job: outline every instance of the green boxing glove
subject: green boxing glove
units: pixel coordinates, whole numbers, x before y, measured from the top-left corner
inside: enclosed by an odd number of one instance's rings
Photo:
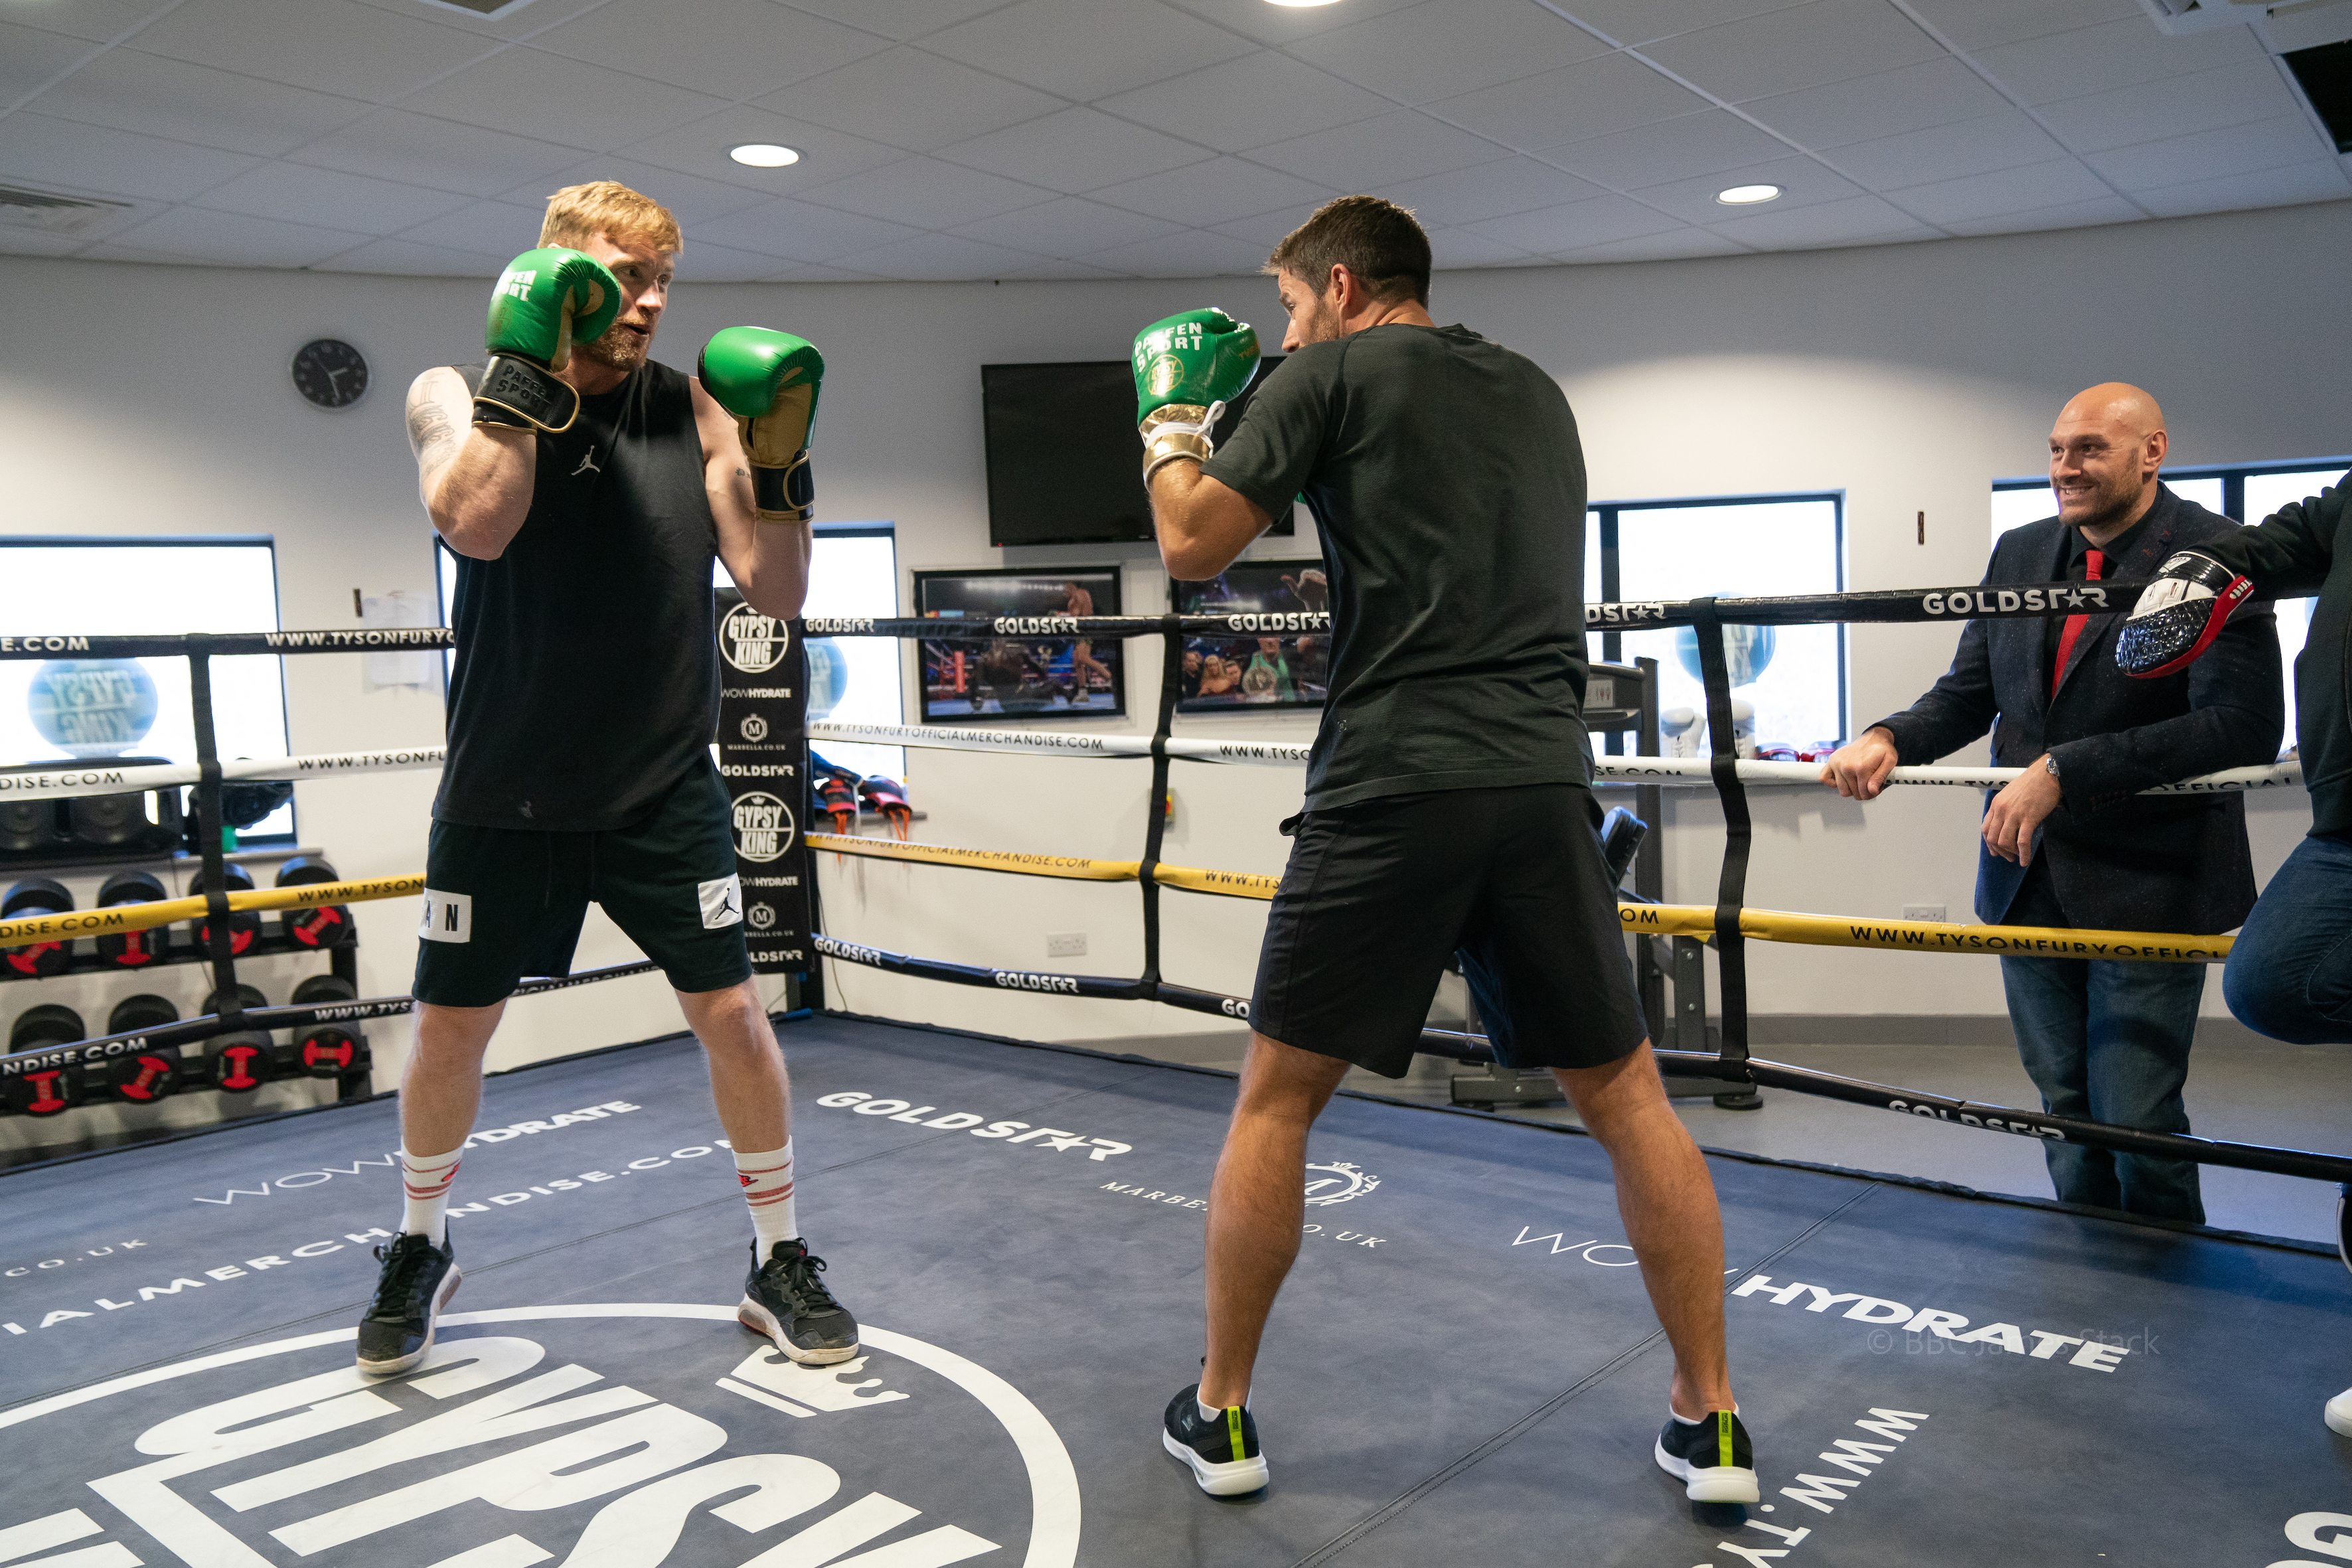
[[[475,399],[475,422],[558,433],[570,427],[579,410],[579,393],[554,374],[567,365],[573,343],[593,342],[610,327],[623,306],[620,289],[610,270],[580,250],[549,247],[522,253],[500,275],[488,309],[485,342],[490,356]]]
[[[1247,387],[1258,366],[1259,348],[1254,329],[1216,309],[1206,309],[1170,317],[1145,329],[1134,341],[1132,358],[1140,432],[1146,447],[1143,470],[1146,486],[1158,468],[1181,456],[1204,461],[1213,451],[1211,431],[1228,401]]]
[[[698,378],[711,396],[738,419],[739,436],[751,468],[755,517],[761,522],[799,523],[813,518],[814,489],[807,451],[824,373],[824,361],[817,348],[800,337],[762,328],[740,326],[721,330],[706,343],[698,365]]]

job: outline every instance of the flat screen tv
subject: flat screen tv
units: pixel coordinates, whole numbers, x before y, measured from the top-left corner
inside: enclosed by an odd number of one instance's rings
[[[1131,367],[1124,361],[984,365],[982,369],[991,543],[997,546],[1151,541],[1153,535],[1140,471],[1141,445],[1134,420],[1135,397]],[[1213,432],[1219,442],[1231,436],[1255,387],[1281,359],[1264,359],[1250,389],[1230,405]],[[1295,529],[1287,510],[1268,531],[1288,536]]]
[[[1269,708],[1320,708],[1327,698],[1331,639],[1327,633],[1255,636],[1187,635],[1184,644],[1179,711],[1189,714]],[[1181,615],[1328,613],[1328,584],[1321,560],[1249,560],[1234,562],[1213,580],[1171,583],[1173,608]]]

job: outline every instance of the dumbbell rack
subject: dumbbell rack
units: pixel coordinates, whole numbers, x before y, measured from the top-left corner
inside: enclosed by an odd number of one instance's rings
[[[121,972],[137,973],[164,964],[204,963],[212,969],[212,995],[217,999],[215,1038],[227,1039],[256,1032],[247,1022],[248,1004],[242,1000],[232,944],[226,853],[224,845],[223,776],[217,748],[210,662],[215,643],[251,640],[194,634],[152,639],[159,647],[136,647],[151,639],[133,637],[108,638],[131,657],[150,652],[184,655],[189,664],[192,716],[199,778],[190,791],[199,862],[187,895],[207,900],[206,914],[151,963]],[[356,1048],[351,1066],[335,1076],[339,1101],[363,1098],[371,1089],[372,1073],[365,1042],[355,1028],[351,1031]],[[313,951],[286,936],[284,920],[266,922],[246,956]],[[118,969],[99,961],[94,941],[78,940],[70,945],[64,974]],[[355,934],[342,945],[329,950],[333,973],[356,990]],[[264,948],[272,923],[277,927],[275,940]],[[219,1089],[220,1085],[192,1083],[187,1087]],[[181,1058],[175,1047],[171,1057],[173,1066]]]
[[[197,938],[203,922],[194,921],[152,930],[161,951],[136,966],[110,963],[100,955],[97,938],[76,938],[65,944],[68,955],[64,965],[50,975],[27,974],[5,963],[0,963],[0,984],[88,973],[141,974],[162,967],[212,963],[210,952]],[[289,935],[289,922],[305,910],[262,917],[259,931],[239,956],[248,959],[319,952],[330,956],[331,973],[356,987],[356,930],[337,946],[310,946]],[[163,862],[108,862],[9,866],[1,875],[68,873],[154,869]],[[224,864],[237,860],[268,860],[317,852],[308,849],[289,852],[255,851],[223,857]]]

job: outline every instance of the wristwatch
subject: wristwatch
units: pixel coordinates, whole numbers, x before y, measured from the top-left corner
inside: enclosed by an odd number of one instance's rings
[[[2053,754],[2045,752],[2042,761],[2046,773],[2054,780],[2061,780],[2060,770]]]

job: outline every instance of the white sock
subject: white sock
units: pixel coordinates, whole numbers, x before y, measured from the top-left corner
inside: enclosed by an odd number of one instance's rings
[[[426,1235],[436,1247],[445,1244],[448,1194],[460,1163],[462,1150],[420,1157],[403,1149],[400,1155],[405,1199],[402,1225],[403,1234]]]
[[[765,1262],[776,1243],[799,1237],[794,1195],[792,1146],[789,1137],[782,1149],[762,1152],[733,1152],[740,1180],[754,1226],[760,1259]]]
[[[1215,1422],[1223,1417],[1223,1407],[1213,1407],[1200,1400],[1196,1395],[1196,1404],[1202,1418],[1204,1422]],[[1244,1409],[1248,1408],[1249,1402],[1246,1394],[1242,1404]]]

